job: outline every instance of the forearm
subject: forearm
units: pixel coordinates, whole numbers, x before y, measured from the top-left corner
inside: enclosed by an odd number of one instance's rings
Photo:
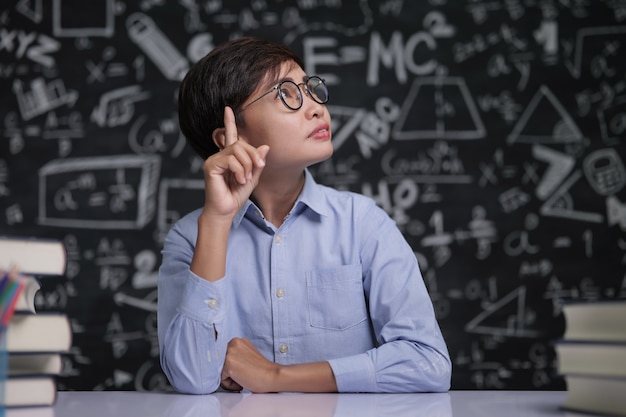
[[[329,392],[337,392],[337,387],[333,372],[328,362],[315,362],[313,363],[307,363],[291,365],[283,365],[278,368],[275,381],[275,392],[284,392],[288,391],[297,392],[314,392],[318,393]]]
[[[202,215],[198,219],[198,233],[191,264],[189,269],[200,277],[212,282],[222,278],[225,274],[226,256],[227,246],[232,220],[228,218],[218,218]]]
[[[328,362],[323,361],[288,365],[284,365],[273,362],[264,357],[258,349],[246,338],[234,338],[229,341],[222,374],[222,383],[227,389],[238,390],[243,388],[256,393],[279,392],[338,392],[333,372]]]
[[[451,375],[451,364],[445,347],[438,349],[412,341],[404,340],[396,340],[385,344],[359,355],[335,359],[329,361],[334,373],[339,392],[440,392],[449,390]]]

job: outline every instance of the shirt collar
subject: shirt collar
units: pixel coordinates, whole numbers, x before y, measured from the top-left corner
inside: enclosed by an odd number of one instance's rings
[[[292,210],[295,213],[302,211],[301,206],[306,206],[318,214],[324,216],[328,214],[328,209],[325,203],[326,200],[321,185],[317,184],[309,170],[305,168],[305,184]],[[259,209],[249,198],[238,212],[233,220],[233,226],[237,227],[247,213],[254,215],[254,212]]]

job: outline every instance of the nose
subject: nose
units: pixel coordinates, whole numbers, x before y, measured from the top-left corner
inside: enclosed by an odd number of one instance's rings
[[[304,95],[309,99],[303,99],[303,109],[307,118],[321,117],[326,110],[326,104],[321,104],[317,102],[310,97],[308,93]]]

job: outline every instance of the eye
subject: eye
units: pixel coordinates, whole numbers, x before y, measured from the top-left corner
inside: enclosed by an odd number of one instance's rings
[[[286,99],[297,99],[298,95],[298,91],[296,90],[299,88],[292,83],[286,82],[282,85],[281,85],[279,90],[282,97]]]
[[[328,93],[327,88],[322,79],[318,77],[311,77],[307,82],[307,88],[309,92],[316,101],[321,103],[325,103],[328,99]]]

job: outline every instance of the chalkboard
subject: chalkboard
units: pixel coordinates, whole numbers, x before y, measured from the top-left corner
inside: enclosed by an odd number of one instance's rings
[[[75,342],[59,382],[61,390],[170,390],[160,368],[156,332],[156,277],[164,235],[178,218],[203,204],[202,161],[187,147],[176,118],[177,85],[190,66],[217,44],[240,35],[257,35],[285,43],[304,58],[307,73],[323,76],[330,87],[335,153],[332,159],[310,168],[319,182],[369,195],[395,219],[417,255],[454,364],[453,389],[563,389],[564,381],[557,373],[552,342],[562,334],[564,323],[560,305],[570,299],[626,298],[626,169],[626,3],[618,1],[488,0],[371,1],[311,0],[287,1],[153,0],[15,0],[0,5],[0,233],[63,239],[70,255],[65,277],[46,279],[37,301],[38,309],[66,311],[72,322]]]

